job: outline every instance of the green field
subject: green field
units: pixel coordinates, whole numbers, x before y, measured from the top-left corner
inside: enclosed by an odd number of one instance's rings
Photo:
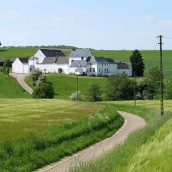
[[[129,58],[132,53],[132,51],[126,50],[95,50],[94,52],[93,50],[93,55],[98,56],[102,56],[112,58],[115,60],[121,60],[119,61],[129,62]],[[159,66],[159,51],[157,50],[142,50],[141,52],[143,56],[145,64],[146,69],[145,72],[149,69],[156,66]],[[163,53],[163,61],[164,75],[167,76],[172,76],[172,50],[164,50]]]
[[[140,130],[136,131],[129,135],[128,139],[122,144],[104,156],[97,159],[89,163],[84,164],[80,167],[71,171],[76,172],[93,172],[97,171],[102,172],[137,172],[149,171],[154,172],[170,172],[172,167],[172,136],[172,111],[171,100],[164,102],[165,106],[165,111],[166,111],[164,116],[160,116],[159,107],[159,101],[138,101],[135,109],[133,105],[135,103],[132,101],[114,102],[114,104],[118,110],[130,112],[138,115],[146,119],[147,123],[147,126]]]
[[[24,91],[19,85],[15,79],[10,76],[8,76],[0,72],[0,98],[30,98],[31,96]]]
[[[49,82],[53,83],[54,89],[55,87],[56,98],[60,98],[69,99],[70,95],[75,92],[76,92],[77,86],[77,77],[74,75],[64,75],[52,74],[48,74],[47,77],[48,82]],[[79,76],[78,79],[78,88],[80,92],[81,90],[81,94],[87,95],[90,87],[90,85],[95,84],[95,83],[99,85],[102,91],[103,92],[104,92],[108,82],[106,78],[95,77]],[[28,77],[26,80],[26,81],[32,88],[33,86],[33,84],[32,86],[31,81]]]
[[[0,58],[9,58],[24,57],[30,57],[34,55],[38,49],[34,48],[30,48],[26,47],[28,48],[21,47],[23,48],[17,47],[13,48],[0,48]],[[68,50],[62,50],[66,56],[67,55],[71,52]]]
[[[124,122],[123,118],[117,114],[113,105],[83,102],[76,102],[60,100],[44,100],[22,99],[0,99],[0,106],[1,110],[0,119],[0,159],[1,157],[0,166],[0,171],[32,171],[61,159],[87,147],[92,144],[110,136],[118,130]]]
[[[115,60],[121,60],[119,61],[129,62],[129,58],[132,53],[132,51],[126,50],[92,50],[93,55],[100,57],[102,56],[112,58]],[[33,48],[12,48],[6,49],[0,48],[0,58],[5,57],[5,58],[14,57],[28,57],[33,56],[37,49]],[[159,66],[159,51],[157,50],[141,50],[145,63],[146,67],[146,71],[151,68],[157,66]],[[172,76],[172,64],[171,66],[172,58],[172,50],[164,50],[163,53],[164,71],[165,76]],[[61,50],[66,54],[64,55],[69,55],[70,51],[71,50]]]
[[[53,125],[60,125],[66,123],[68,123],[86,118],[88,115],[93,114],[99,110],[100,110],[101,106],[100,104],[96,103],[88,103],[76,102],[60,100],[47,100],[25,99],[0,99],[0,111],[1,109],[0,118],[0,142],[16,137],[21,137],[19,136],[24,135],[27,133],[44,129]],[[89,105],[89,110],[88,108]]]

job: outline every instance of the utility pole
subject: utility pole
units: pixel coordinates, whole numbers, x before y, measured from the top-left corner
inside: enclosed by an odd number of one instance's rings
[[[163,55],[162,50],[162,43],[163,45],[162,41],[162,37],[164,36],[161,35],[157,37],[160,39],[159,45],[160,43],[160,111],[162,116],[164,113],[163,97],[164,96],[163,93],[164,89],[163,91],[163,64],[162,59]]]
[[[136,108],[136,75],[134,70],[134,105]]]

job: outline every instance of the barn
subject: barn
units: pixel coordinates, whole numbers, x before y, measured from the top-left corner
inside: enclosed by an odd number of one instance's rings
[[[29,69],[28,58],[16,58],[16,59],[12,65],[12,72],[15,73],[29,73]]]

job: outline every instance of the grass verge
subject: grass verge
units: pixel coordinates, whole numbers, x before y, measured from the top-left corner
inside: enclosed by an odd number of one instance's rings
[[[24,91],[14,78],[13,78],[10,76],[8,76],[0,72],[0,98],[29,98],[31,97],[28,93]]]
[[[72,154],[88,146],[105,138],[110,136],[120,128],[124,121],[122,117],[118,115],[114,109],[114,105],[107,104],[101,111],[82,120],[77,122],[73,122],[59,126],[55,126],[48,130],[42,132],[36,133],[31,134],[20,139],[14,139],[4,143],[0,143],[0,171],[32,171],[37,169],[41,167],[56,161],[64,157]]]
[[[156,104],[157,107],[157,101],[149,101],[146,103],[143,100],[141,103],[140,101],[138,107],[134,108],[130,105],[125,105],[128,103],[126,102],[120,102],[114,103],[117,109],[137,114],[145,118],[147,122],[147,126],[142,129],[140,129],[136,131],[129,135],[128,139],[122,144],[118,146],[113,150],[106,154],[105,156],[88,163],[84,164],[83,164],[75,169],[74,169],[70,171],[77,172],[122,172],[131,171],[136,167],[139,167],[135,170],[136,171],[141,171],[139,172],[146,171],[143,169],[148,169],[146,170],[151,171],[148,166],[144,168],[139,168],[140,163],[141,165],[146,164],[147,166],[147,158],[141,158],[141,160],[138,159],[138,155],[139,157],[143,157],[145,156],[145,152],[140,150],[144,149],[141,147],[148,144],[150,144],[150,141],[161,127],[166,124],[167,121],[172,117],[171,112],[166,112],[164,116],[162,118],[158,113],[154,113],[158,111],[157,110],[156,108],[145,108],[148,107],[142,104],[151,104],[153,106]],[[158,161],[154,159],[153,163],[154,167],[152,165],[152,169],[157,169],[157,167],[159,167]],[[167,164],[166,165],[171,162],[172,158],[168,155],[168,159],[167,159],[162,162]],[[148,154],[148,148],[146,145],[145,149]],[[156,148],[154,150],[155,152],[158,151]],[[129,104],[131,103],[130,101]]]

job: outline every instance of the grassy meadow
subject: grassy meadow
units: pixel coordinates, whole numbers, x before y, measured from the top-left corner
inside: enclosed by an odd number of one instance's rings
[[[34,55],[38,49],[36,48],[29,47],[23,48],[25,47],[15,47],[11,48],[0,48],[0,58],[9,58],[24,57],[30,57]],[[67,55],[70,53],[70,50],[64,50],[66,49],[62,50],[66,56]]]
[[[15,79],[10,76],[8,76],[0,72],[0,98],[30,98],[31,96],[22,89]]]
[[[55,100],[21,99],[2,99],[1,97],[0,102],[0,132],[1,130],[0,137],[0,142],[6,141],[12,138],[19,137],[31,132],[39,131],[40,130],[45,129],[54,125],[60,125],[65,123],[69,123],[75,121],[81,120],[85,118],[91,114],[95,113],[101,109],[101,105],[98,103],[86,103],[70,101],[60,100]],[[89,105],[89,110],[88,108]]]
[[[65,99],[69,99],[70,95],[75,92],[76,92],[77,86],[77,77],[74,75],[48,74],[47,77],[47,81],[52,83],[55,90],[55,98]],[[108,81],[107,78],[99,77],[92,77],[82,76],[78,76],[78,88],[80,92],[81,90],[81,94],[86,95],[88,94],[88,91],[91,85],[94,84],[98,84],[103,92],[105,92]],[[28,76],[28,78],[26,78],[26,82],[33,88],[34,87],[31,82],[31,80]]]
[[[72,154],[87,147],[92,144],[110,136],[118,130],[124,122],[123,118],[117,114],[113,105],[108,104],[90,103],[86,103],[57,100],[47,100],[17,99],[16,101],[7,99],[0,99],[1,104],[0,127],[1,132],[0,135],[1,142],[0,143],[0,171],[32,171],[56,161],[57,161],[64,157]]]
[[[96,50],[92,51],[93,55],[100,57],[102,56],[112,58],[115,60],[121,60],[119,61],[129,62],[129,58],[132,53],[132,51],[128,50]],[[142,53],[145,64],[145,72],[149,71],[147,70],[149,69],[156,66],[159,66],[159,51],[157,50],[141,50],[141,55]],[[163,53],[163,61],[164,75],[167,76],[172,76],[172,50],[164,50]]]
[[[132,133],[124,143],[118,146],[113,150],[106,154],[106,155],[86,164],[82,164],[81,166],[70,171],[75,172],[93,172],[97,171],[102,172],[131,172],[135,171],[140,172],[144,171],[159,172],[170,172],[172,167],[172,156],[171,152],[172,148],[171,143],[172,139],[171,134],[172,136],[172,111],[171,100],[167,100],[164,102],[165,106],[165,111],[166,111],[164,116],[160,116],[159,109],[159,101],[137,101],[137,107],[134,108],[134,101],[128,101],[114,102],[115,107],[119,110],[130,112],[138,115],[144,118],[147,122],[147,126]]]
[[[38,50],[35,48],[30,48],[17,47],[13,48],[9,48],[3,49],[5,48],[0,48],[0,58],[20,57],[29,57],[33,55]],[[119,61],[129,62],[129,58],[132,53],[132,51],[130,50],[92,50],[92,54],[95,56],[102,57],[102,56],[112,58],[115,60],[121,60]],[[144,60],[146,69],[145,71],[146,71],[151,68],[157,66],[159,66],[159,51],[157,50],[141,50]],[[172,76],[172,69],[171,65],[172,57],[172,50],[164,50],[163,53],[164,72],[164,75],[167,76]],[[69,55],[70,51],[71,50],[64,50],[64,49],[62,50],[66,56]]]

